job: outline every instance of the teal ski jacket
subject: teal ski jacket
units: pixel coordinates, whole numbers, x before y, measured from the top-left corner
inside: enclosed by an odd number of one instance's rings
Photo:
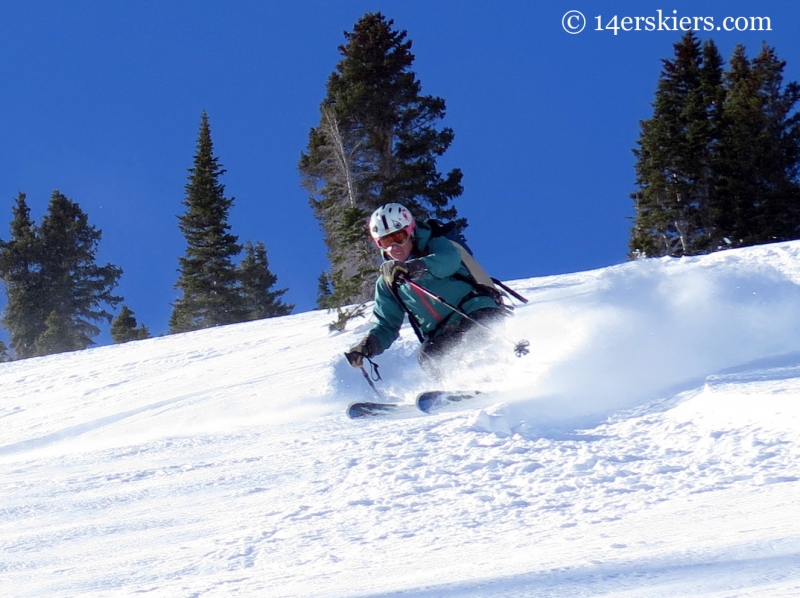
[[[469,277],[469,272],[462,262],[459,250],[445,237],[432,237],[429,225],[418,221],[414,238],[414,247],[409,259],[420,259],[425,265],[428,272],[413,281],[467,314],[480,308],[499,308],[493,297],[472,294],[475,287],[467,282],[453,278],[456,273]],[[416,290],[407,283],[400,283],[397,287],[397,294],[414,317],[424,338],[434,338],[461,320],[462,316],[440,302]],[[383,278],[379,277],[376,283],[374,308],[373,312],[377,321],[368,334],[380,341],[381,349],[376,355],[386,350],[398,337],[406,313]]]

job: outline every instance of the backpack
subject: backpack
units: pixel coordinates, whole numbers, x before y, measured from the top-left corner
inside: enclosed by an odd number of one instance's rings
[[[508,305],[503,301],[504,297],[512,296],[523,303],[527,304],[528,300],[502,283],[498,279],[491,277],[475,259],[471,250],[468,245],[462,231],[457,227],[455,222],[444,223],[435,219],[430,219],[426,222],[431,230],[431,238],[438,237],[445,237],[460,251],[462,263],[469,272],[469,277],[459,273],[454,274],[455,279],[471,284],[474,288],[476,293],[492,297],[498,305],[508,308],[513,310],[513,305]]]

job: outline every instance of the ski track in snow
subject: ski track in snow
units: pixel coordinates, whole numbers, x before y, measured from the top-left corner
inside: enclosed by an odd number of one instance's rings
[[[438,415],[352,422],[342,414],[349,401],[372,398],[364,381],[339,356],[370,327],[364,320],[345,334],[328,334],[329,314],[318,312],[0,365],[0,475],[0,594],[11,596],[229,596],[429,597],[482,596],[800,596],[800,248],[797,242],[679,260],[649,260],[586,273],[520,281],[513,285],[531,299],[504,334],[529,337],[533,354],[519,361],[512,356],[448,381],[453,388],[482,384],[490,395]],[[406,328],[399,343],[381,358],[381,389],[409,400],[427,384],[418,379],[413,333]]]

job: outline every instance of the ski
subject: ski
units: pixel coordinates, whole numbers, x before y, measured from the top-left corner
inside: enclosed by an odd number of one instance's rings
[[[416,399],[416,405],[418,409],[426,413],[431,413],[447,407],[454,404],[473,398],[481,394],[481,391],[447,391],[437,390],[424,392],[419,394]]]
[[[350,419],[357,419],[370,417],[383,416],[383,417],[408,413],[419,413],[414,405],[399,403],[358,402],[354,402],[348,406],[346,413]]]
[[[481,391],[452,391],[434,390],[420,393],[413,404],[395,402],[391,403],[367,402],[355,402],[349,405],[346,412],[349,419],[357,419],[371,417],[378,417],[401,416],[421,412],[429,414],[445,409],[449,406],[465,401],[481,394]]]

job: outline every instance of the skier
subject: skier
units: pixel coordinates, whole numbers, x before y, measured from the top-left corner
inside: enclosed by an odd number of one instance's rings
[[[377,321],[366,336],[345,354],[349,362],[355,368],[362,367],[364,359],[381,354],[398,338],[405,314],[409,315],[422,343],[417,358],[424,371],[437,381],[442,379],[441,359],[459,346],[466,336],[473,334],[476,327],[485,330],[480,324],[488,325],[508,314],[501,302],[482,287],[469,282],[470,272],[463,263],[460,250],[444,236],[432,236],[431,226],[426,222],[416,222],[408,209],[399,203],[389,203],[377,209],[369,220],[369,232],[385,260],[380,267],[380,275],[376,281],[374,315]]]

